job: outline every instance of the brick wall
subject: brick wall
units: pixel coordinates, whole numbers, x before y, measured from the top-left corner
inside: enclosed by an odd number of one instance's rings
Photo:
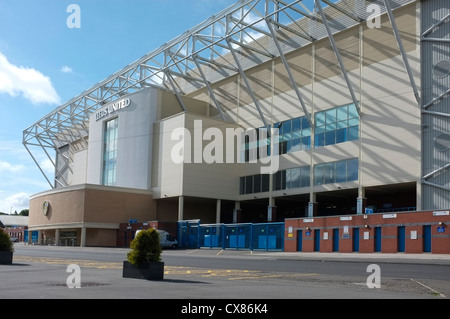
[[[320,252],[331,252],[335,251],[347,253],[357,251],[363,253],[374,253],[379,247],[381,253],[395,253],[399,252],[412,253],[424,253],[429,247],[431,253],[442,254],[450,254],[450,218],[449,211],[438,212],[427,211],[429,212],[405,212],[364,215],[358,215],[285,219],[285,251],[290,252],[297,251],[312,252],[316,249]],[[316,232],[321,232],[318,246]],[[426,235],[428,228],[431,235]],[[336,229],[338,236],[333,235]],[[299,234],[301,234],[301,239],[299,242]]]

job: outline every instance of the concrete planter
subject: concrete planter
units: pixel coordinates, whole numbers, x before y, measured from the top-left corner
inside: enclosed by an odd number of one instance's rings
[[[146,279],[147,280],[163,280],[164,274],[164,262],[147,262],[142,264],[138,266],[134,265],[127,261],[123,261],[123,273],[122,277],[125,278]]]
[[[13,252],[9,251],[0,251],[0,265],[10,265],[12,264],[13,256]]]

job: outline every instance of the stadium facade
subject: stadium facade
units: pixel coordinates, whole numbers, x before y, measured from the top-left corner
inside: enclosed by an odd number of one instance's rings
[[[50,190],[31,196],[29,228],[50,239],[73,238],[82,245],[115,246],[118,226],[132,220],[169,222],[198,219],[205,223],[261,222],[291,219],[393,212],[439,211],[447,219],[450,206],[450,39],[450,2],[443,0],[348,0],[334,1],[316,0],[310,9],[299,0],[242,0],[187,31],[59,107],[24,131],[23,143],[35,161],[43,154],[54,163],[55,173],[50,177],[42,170]]]

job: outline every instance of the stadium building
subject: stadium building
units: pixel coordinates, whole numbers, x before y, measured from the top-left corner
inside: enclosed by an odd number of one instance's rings
[[[313,224],[303,225],[301,221],[321,221],[322,241],[327,218],[346,216],[344,220],[363,218],[361,227],[367,226],[367,217],[390,214],[389,225],[440,225],[440,239],[450,240],[445,224],[449,219],[450,199],[450,39],[450,2],[443,0],[314,0],[314,7],[307,7],[302,0],[242,0],[153,51],[59,107],[24,131],[23,143],[39,167],[38,155],[46,155],[55,166],[54,175],[48,176],[42,168],[50,190],[31,196],[29,229],[57,241],[71,237],[80,245],[115,246],[120,224],[136,221],[173,222],[198,219],[203,223],[286,222],[286,250],[298,250],[297,230],[305,237]],[[419,212],[433,212],[418,218]],[[345,227],[337,236],[345,237]],[[403,221],[396,223],[397,212]]]

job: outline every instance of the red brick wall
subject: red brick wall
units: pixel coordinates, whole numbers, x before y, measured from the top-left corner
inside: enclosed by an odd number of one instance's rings
[[[420,253],[424,252],[423,228],[426,224],[431,226],[431,252],[438,254],[450,254],[450,215],[429,211],[427,212],[403,212],[366,215],[356,215],[289,219],[285,219],[285,251],[289,252],[298,251],[298,230],[302,230],[302,252],[314,252],[314,230],[320,230],[320,252],[333,252],[333,229],[339,229],[339,252],[353,252],[354,228],[359,228],[359,253],[370,253],[375,252],[375,227],[381,227],[381,253],[397,253],[399,244],[398,231],[399,226],[405,226],[405,253]],[[324,239],[324,233],[328,233],[328,239]],[[416,239],[412,238],[413,232],[416,232]]]
[[[125,223],[120,224],[119,229],[117,233],[117,247],[129,247],[131,241],[134,237],[134,235],[137,230],[144,229],[155,228],[153,229],[165,230],[171,234],[172,236],[176,238],[177,232],[177,222],[167,222],[151,221],[149,222],[145,222],[133,223],[129,224]]]

